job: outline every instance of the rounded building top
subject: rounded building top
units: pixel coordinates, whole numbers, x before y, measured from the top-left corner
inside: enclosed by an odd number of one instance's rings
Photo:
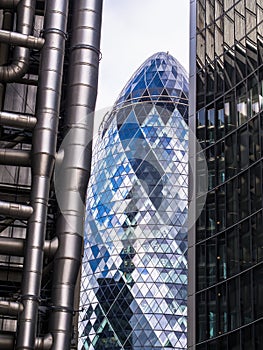
[[[188,75],[186,71],[176,59],[168,53],[162,52],[158,52],[145,61],[134,74],[125,86],[116,101],[115,107],[119,107],[123,104],[127,102],[133,103],[147,101],[159,101],[174,102],[175,99],[188,99],[189,90],[188,79]]]

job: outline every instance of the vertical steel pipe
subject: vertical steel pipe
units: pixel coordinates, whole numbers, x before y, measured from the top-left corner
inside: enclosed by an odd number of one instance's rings
[[[8,30],[12,30],[11,29],[13,25],[13,19],[14,17],[12,12],[7,10],[3,11],[3,18],[2,29]],[[6,65],[8,61],[8,55],[9,49],[7,44],[1,43],[0,44],[0,66]],[[1,110],[3,106],[3,102],[5,93],[5,84],[0,83],[0,110]]]
[[[33,350],[35,346],[37,323],[37,318],[40,294],[45,236],[47,216],[47,212],[50,184],[50,180],[55,160],[56,144],[60,105],[63,68],[66,34],[68,6],[68,0],[47,0],[44,27],[44,32],[45,44],[41,54],[37,103],[36,111],[37,123],[33,132],[32,161],[32,181],[31,204],[34,210],[30,218],[28,225],[26,247],[23,274],[21,299],[24,309],[20,316],[16,345],[16,350]]]
[[[57,195],[59,201],[61,213],[57,225],[57,234],[60,242],[58,250],[55,256],[52,293],[53,311],[51,318],[51,331],[54,341],[52,350],[69,350],[72,331],[72,326],[74,302],[74,291],[81,262],[83,238],[85,206],[84,201],[90,169],[91,155],[91,145],[93,129],[93,114],[95,107],[97,93],[100,40],[102,8],[102,0],[81,0],[73,2],[72,35],[70,48],[69,75],[67,89],[65,126],[67,131],[63,144],[63,150],[62,173],[56,181]]]

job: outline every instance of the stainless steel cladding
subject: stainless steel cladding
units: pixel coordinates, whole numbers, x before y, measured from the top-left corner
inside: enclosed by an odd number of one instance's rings
[[[77,332],[79,289],[79,273],[82,257],[84,214],[84,199],[90,171],[93,124],[93,114],[96,102],[100,53],[100,40],[102,9],[102,0],[19,0],[0,0],[0,271],[0,349],[23,350],[43,349],[62,350],[77,349],[78,336]]]

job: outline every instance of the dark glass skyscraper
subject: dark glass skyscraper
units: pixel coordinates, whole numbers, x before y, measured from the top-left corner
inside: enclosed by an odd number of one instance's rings
[[[191,26],[190,113],[189,125],[195,131],[207,160],[208,172],[208,191],[205,205],[195,227],[189,231],[189,291],[188,349],[205,350],[211,349],[216,350],[262,349],[263,339],[263,223],[262,197],[263,142],[263,0],[199,0],[191,2]],[[198,173],[189,186],[194,190],[198,187]],[[190,155],[195,155],[198,163],[198,157],[192,147]]]
[[[167,53],[157,53],[151,57],[138,69],[122,91],[110,114],[105,117],[94,149],[92,172],[87,194],[87,212],[85,228],[85,240],[82,279],[81,303],[83,310],[80,314],[80,349],[98,350],[103,349],[128,350],[173,349],[186,349],[187,263],[186,259],[187,241],[187,228],[185,223],[187,216],[188,164],[188,79],[187,74],[177,60]]]

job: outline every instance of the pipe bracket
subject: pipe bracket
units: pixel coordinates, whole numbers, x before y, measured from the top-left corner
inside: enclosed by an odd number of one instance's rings
[[[102,54],[101,51],[97,48],[91,45],[85,44],[79,44],[72,46],[70,49],[71,52],[77,49],[86,49],[90,50],[94,52],[99,56],[99,60],[103,59],[102,58]]]

